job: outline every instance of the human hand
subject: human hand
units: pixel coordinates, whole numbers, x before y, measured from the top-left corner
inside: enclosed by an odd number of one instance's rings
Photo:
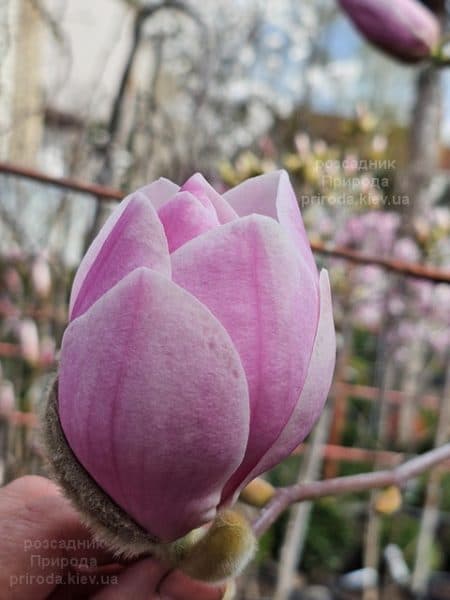
[[[28,476],[16,480],[0,489],[0,526],[2,533],[0,545],[0,600],[24,600],[93,598],[97,600],[121,600],[130,596],[135,600],[221,600],[225,591],[224,587],[213,587],[191,579],[179,571],[171,569],[155,559],[149,558],[126,564],[117,562],[111,554],[92,540],[90,532],[81,522],[79,516],[54,483],[42,477]]]

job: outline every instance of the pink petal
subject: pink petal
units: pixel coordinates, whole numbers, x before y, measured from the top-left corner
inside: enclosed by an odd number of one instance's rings
[[[178,193],[170,200],[159,209],[158,215],[163,225],[169,248],[169,252],[171,253],[191,239],[198,236],[207,231],[220,225],[214,208],[208,198],[204,198],[202,202],[195,196],[188,192],[183,191]]]
[[[286,171],[281,170],[248,179],[225,193],[224,198],[232,206],[239,216],[245,216],[253,213],[266,215],[278,220],[295,243],[303,259],[308,265],[318,281],[318,274],[295,194]]]
[[[171,255],[173,279],[207,306],[229,333],[241,357],[249,384],[251,415],[250,436],[245,458],[238,472],[233,476],[232,485],[237,486],[254,467],[278,437],[289,418],[296,404],[305,380],[318,320],[319,306],[318,292],[310,271],[299,258],[290,240],[278,223],[271,219],[258,215],[252,215],[229,223],[192,240]]]
[[[106,492],[140,524],[152,534],[166,541],[180,537],[192,529],[214,518],[223,485],[242,460],[248,435],[249,412],[247,383],[240,359],[227,333],[216,319],[196,299],[163,276],[146,268],[139,268],[129,274],[69,326],[64,335],[61,358],[59,388],[59,407],[61,423],[68,441],[78,459]]]
[[[160,179],[142,188],[136,192],[126,197],[108,219],[96,237],[93,241],[80,264],[74,279],[70,301],[69,313],[71,314],[77,297],[82,286],[85,278],[107,238],[111,233],[132,199],[138,194],[143,194],[150,200],[156,210],[176,193],[179,188],[167,179],[160,178]]]
[[[213,205],[216,211],[219,221],[223,224],[238,218],[237,214],[228,203],[206,180],[200,173],[196,173],[187,180],[183,185],[181,189],[183,191],[187,191],[191,193],[201,200],[203,198],[207,198]]]
[[[162,177],[157,180],[139,189],[138,191],[147,197],[151,202],[156,211],[157,211],[180,190],[179,186],[165,178]]]
[[[286,426],[279,437],[242,484],[240,489],[260,474],[268,470],[285,458],[302,442],[312,429],[323,409],[332,381],[335,366],[336,344],[332,305],[331,291],[327,272],[324,268],[320,274],[320,315],[312,354],[308,369],[307,376],[296,406]]]
[[[74,319],[84,312],[101,296],[131,271],[138,267],[143,266],[157,270],[170,278],[170,261],[167,242],[162,225],[151,203],[142,193],[138,192],[123,201],[125,209],[121,204],[117,210],[119,217],[114,219],[113,227],[106,223],[107,237],[102,229],[99,235],[94,241],[80,267],[75,280],[72,292],[70,318]],[[78,273],[82,273],[83,281],[79,286]],[[101,247],[97,241],[101,237]],[[89,269],[85,270],[88,263]]]

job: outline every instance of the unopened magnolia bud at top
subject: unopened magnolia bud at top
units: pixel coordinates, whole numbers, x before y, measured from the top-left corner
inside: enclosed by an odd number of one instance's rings
[[[59,421],[74,457],[102,490],[154,540],[170,543],[212,520],[233,502],[247,483],[285,458],[307,436],[321,412],[331,383],[335,358],[335,339],[329,282],[325,269],[319,276],[287,172],[276,172],[248,180],[220,196],[199,173],[180,187],[163,178],[128,196],[113,213],[89,249],[75,276],[70,303],[70,322],[62,341],[57,392]]]
[[[417,0],[339,0],[340,5],[357,28],[368,41],[391,56],[401,61],[413,63],[432,57],[437,50],[440,42],[441,30],[437,17],[425,6]]]

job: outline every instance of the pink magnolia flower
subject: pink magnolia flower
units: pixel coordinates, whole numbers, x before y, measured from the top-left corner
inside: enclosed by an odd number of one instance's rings
[[[328,272],[317,272],[294,193],[286,172],[277,172],[250,179],[221,196],[197,173],[180,188],[164,178],[154,182],[125,198],[98,234],[80,265],[73,284],[70,305],[70,323],[63,338],[58,388],[60,420],[67,440],[79,461],[109,496],[151,534],[168,542],[213,519],[218,508],[232,502],[245,484],[286,457],[310,431],[322,409],[331,383],[335,357],[335,340]]]
[[[432,12],[417,0],[339,0],[340,5],[356,27],[369,42],[393,57],[405,62],[413,63],[431,57],[439,43],[441,31],[438,19]]]

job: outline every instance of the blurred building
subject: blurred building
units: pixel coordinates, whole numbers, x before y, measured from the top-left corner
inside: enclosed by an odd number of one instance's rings
[[[0,155],[8,160],[34,165],[42,139],[43,125],[43,94],[41,73],[43,33],[42,23],[34,4],[26,0],[4,0],[0,5],[0,44],[2,49],[0,53]]]

